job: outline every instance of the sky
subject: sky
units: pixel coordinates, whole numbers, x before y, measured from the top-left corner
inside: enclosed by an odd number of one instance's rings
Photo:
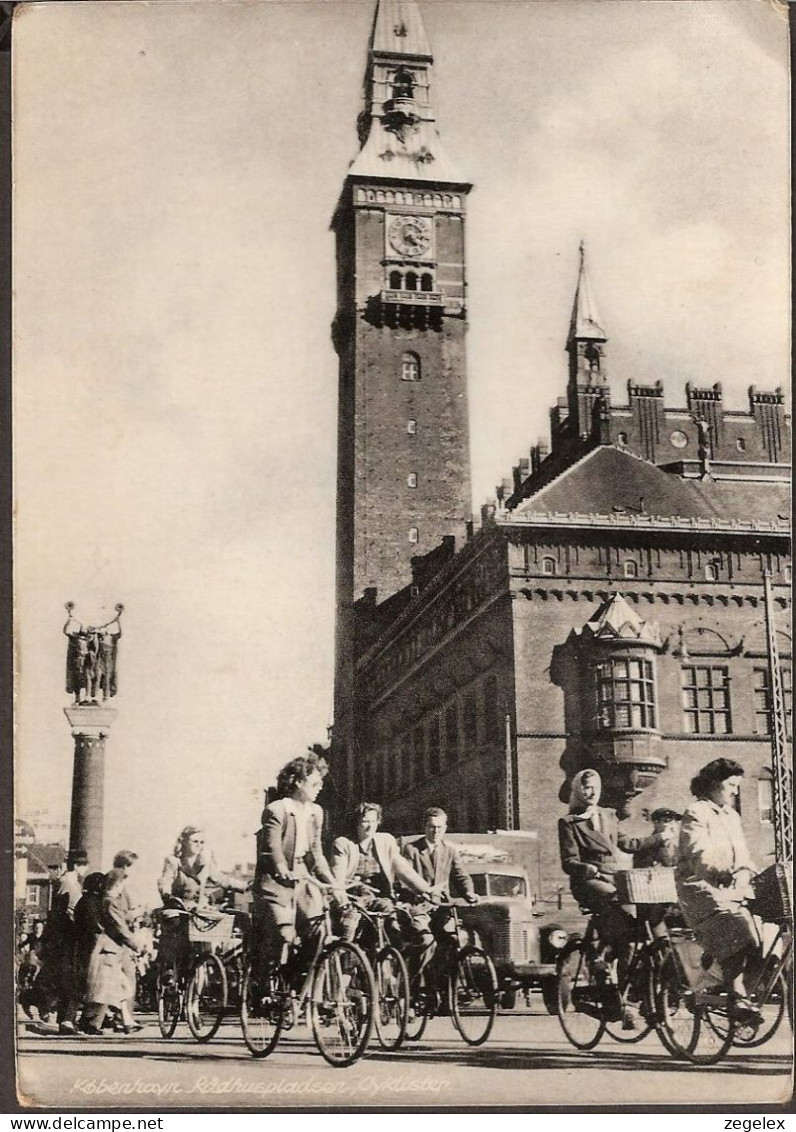
[[[356,129],[374,0],[107,0],[32,4],[17,10],[14,37],[14,336],[18,814],[40,809],[68,821],[73,741],[64,715],[65,601],[88,624],[106,620],[124,602],[116,718],[107,741],[105,851],[139,850],[141,896],[154,899],[153,881],[181,826],[202,824],[222,866],[251,861],[264,788],[280,765],[326,735],[332,708],[337,364],[329,333],[335,303],[334,246],[329,223],[357,142]],[[722,382],[728,407],[745,408],[747,386],[788,386],[789,360],[787,24],[766,0],[421,0],[420,8],[435,55],[434,99],[445,150],[475,186],[468,202],[468,369],[474,510],[548,428],[548,409],[566,389],[565,342],[577,273],[579,240],[585,239],[592,284],[608,336],[607,358],[614,402],[624,404],[626,381],[665,381],[667,405],[685,404],[684,385]]]

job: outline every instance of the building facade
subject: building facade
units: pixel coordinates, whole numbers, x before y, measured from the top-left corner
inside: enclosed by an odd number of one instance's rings
[[[417,832],[426,806],[444,805],[456,830],[474,832],[506,827],[537,832],[540,894],[552,900],[566,884],[558,860],[557,827],[574,773],[588,765],[601,771],[605,800],[639,833],[649,830],[645,816],[658,805],[683,807],[689,802],[689,782],[701,765],[723,754],[746,768],[740,810],[752,849],[763,866],[773,852],[770,675],[764,604],[766,575],[770,581],[782,679],[789,711],[791,694],[789,428],[782,391],[749,390],[747,411],[725,410],[720,385],[686,386],[679,408],[666,405],[664,386],[629,383],[627,404],[613,405],[608,385],[609,337],[596,305],[583,248],[566,348],[569,361],[564,394],[551,411],[550,445],[537,444],[482,510],[480,526],[455,523],[434,546],[401,558],[410,576],[387,572],[347,591],[353,599],[343,612],[348,644],[348,753],[334,768],[340,790],[338,822],[364,797],[384,804],[386,826],[397,833]],[[358,552],[353,526],[339,528],[338,567],[361,584],[366,576],[350,567]],[[426,474],[444,474],[447,455],[419,433],[414,436]],[[381,471],[392,479],[384,500],[391,501],[404,467],[390,456]],[[400,392],[403,379],[390,358],[378,375]],[[341,458],[341,493],[353,494],[356,478]],[[393,541],[406,534],[407,515],[402,511],[394,520]],[[369,505],[378,506],[378,484],[373,484]],[[341,427],[359,423],[350,411]]]

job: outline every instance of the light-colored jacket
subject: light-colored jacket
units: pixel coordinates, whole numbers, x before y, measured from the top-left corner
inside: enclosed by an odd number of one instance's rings
[[[377,860],[391,887],[399,880],[417,893],[427,894],[432,887],[401,855],[396,839],[389,833],[378,831],[373,835],[374,851]],[[345,837],[338,837],[334,842],[331,861],[331,866],[336,882],[343,886],[350,884],[356,875],[359,864],[360,852],[359,845]]]
[[[717,804],[707,799],[699,799],[687,808],[682,820],[675,876],[679,901],[689,925],[693,927],[722,909],[726,909],[741,900],[741,893],[734,899],[734,883],[727,884],[726,875],[740,869],[749,869],[753,874],[758,871],[750,855],[743,830],[740,816],[734,808]],[[742,877],[739,883],[745,887],[746,878]]]

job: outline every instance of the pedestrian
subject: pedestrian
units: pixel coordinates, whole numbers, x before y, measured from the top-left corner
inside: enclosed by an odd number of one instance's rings
[[[75,943],[74,964],[75,981],[74,986],[74,995],[79,1007],[83,1006],[90,1001],[88,990],[88,975],[90,963],[98,940],[103,933],[102,916],[102,903],[105,887],[105,874],[101,872],[91,872],[84,878],[82,895],[76,906],[74,916]]]
[[[135,961],[140,948],[132,926],[134,912],[127,888],[128,876],[137,859],[137,854],[131,851],[122,851],[114,856],[114,867],[106,874],[100,917],[102,932],[95,944],[88,966],[86,980],[86,997],[88,1005],[84,1012],[81,1029],[91,1035],[99,1035],[109,1008],[114,1007],[120,1010],[124,1032],[130,1034],[142,1028],[135,1020],[132,1010],[135,998]]]

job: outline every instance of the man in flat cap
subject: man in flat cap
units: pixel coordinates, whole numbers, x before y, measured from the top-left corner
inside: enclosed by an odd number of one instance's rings
[[[635,852],[633,860],[635,868],[662,867],[674,867],[677,862],[678,853],[679,825],[683,815],[667,806],[654,810],[650,815],[650,819],[653,823],[653,835]]]

